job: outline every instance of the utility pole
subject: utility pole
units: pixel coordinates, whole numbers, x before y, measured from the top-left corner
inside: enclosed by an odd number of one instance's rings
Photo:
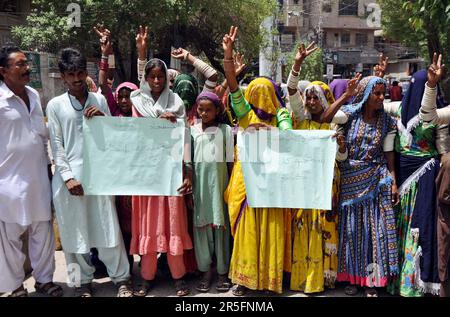
[[[323,36],[322,31],[323,19],[322,4],[320,1],[317,5],[319,6],[319,19],[317,28],[318,32],[318,45],[321,49],[323,46]]]

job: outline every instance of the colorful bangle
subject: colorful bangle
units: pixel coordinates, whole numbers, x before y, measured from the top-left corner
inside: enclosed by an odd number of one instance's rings
[[[102,60],[99,65],[100,70],[107,71],[109,70],[109,65],[107,61]]]
[[[292,119],[289,112],[286,108],[280,108],[277,112],[277,116],[276,114],[277,119],[277,123],[280,130],[292,130],[293,128]]]
[[[299,72],[295,71],[292,66],[291,73],[296,77],[298,77],[299,76]]]

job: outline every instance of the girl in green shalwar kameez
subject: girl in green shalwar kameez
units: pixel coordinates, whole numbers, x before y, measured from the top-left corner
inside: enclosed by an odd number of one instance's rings
[[[191,135],[193,147],[194,177],[194,244],[197,263],[199,270],[204,274],[196,288],[199,292],[209,292],[211,280],[211,266],[214,254],[216,257],[218,280],[216,288],[219,291],[228,291],[231,285],[227,278],[230,260],[230,226],[228,212],[224,200],[224,193],[228,184],[228,175],[227,162],[233,162],[233,139],[231,127],[219,122],[220,115],[223,111],[220,100],[213,92],[204,92],[197,97],[198,115],[203,121],[191,127]]]

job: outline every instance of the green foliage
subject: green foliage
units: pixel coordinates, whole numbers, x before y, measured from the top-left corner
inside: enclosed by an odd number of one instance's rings
[[[449,61],[450,43],[450,5],[450,0],[411,0],[407,1],[389,0],[378,0],[382,10],[382,23],[383,29],[387,37],[417,49],[422,53],[422,57],[428,58],[436,51],[444,54],[444,60]]]
[[[189,47],[195,55],[203,51],[213,65],[220,70],[221,66],[219,62],[223,55],[221,44],[223,36],[233,24],[240,28],[237,48],[249,58],[257,56],[260,47],[264,45],[260,25],[264,18],[275,12],[276,0],[229,0],[225,1],[205,0],[167,0],[151,1],[141,0],[137,1],[119,0],[63,0],[59,1],[41,0],[32,0],[33,11],[27,18],[27,24],[13,28],[13,33],[24,49],[47,51],[55,53],[65,46],[75,46],[81,49],[89,56],[94,56],[99,53],[98,39],[92,30],[93,26],[103,23],[112,31],[116,58],[121,63],[125,60],[131,63],[136,59],[134,40],[139,25],[147,25],[150,30],[149,48],[154,54],[169,57],[171,46],[177,44],[184,47]],[[81,7],[81,27],[70,28],[66,22],[69,14],[66,10],[69,3],[78,3]],[[121,78],[128,79],[129,74]]]
[[[304,60],[301,67],[301,71],[299,76],[300,80],[317,81],[317,80],[322,81],[325,67],[324,64],[324,59],[323,52],[321,48],[319,48],[311,55]],[[284,76],[287,78],[294,62],[294,58],[299,48],[295,47],[289,54]]]

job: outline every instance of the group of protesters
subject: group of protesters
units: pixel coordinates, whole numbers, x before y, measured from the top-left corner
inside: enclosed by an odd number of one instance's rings
[[[287,95],[271,78],[257,77],[244,87],[239,85],[238,76],[245,68],[242,56],[234,51],[238,30],[235,26],[223,37],[223,65],[225,80],[218,85],[219,75],[215,69],[183,48],[172,50],[171,57],[189,64],[206,79],[201,92],[195,75],[168,68],[163,59],[147,59],[148,29],[141,26],[136,36],[138,85],[125,81],[114,88],[112,34],[107,28],[95,28],[101,47],[98,83],[88,85],[87,60],[79,50],[67,47],[60,52],[58,66],[67,92],[52,99],[46,107],[46,124],[38,92],[29,86],[30,66],[24,53],[16,46],[4,46],[0,53],[0,292],[9,292],[11,297],[26,297],[22,235],[28,231],[29,252],[36,291],[54,297],[63,296],[63,289],[52,281],[55,268],[55,244],[52,208],[53,204],[67,267],[78,267],[80,275],[74,290],[77,297],[93,297],[92,281],[99,262],[117,288],[117,297],[145,296],[152,290],[159,267],[168,266],[178,297],[191,293],[186,280],[187,273],[197,273],[196,291],[209,292],[214,281],[216,291],[242,296],[249,290],[283,293],[283,287],[309,294],[324,292],[342,281],[347,295],[357,295],[361,289],[366,297],[376,297],[381,287],[395,295],[415,297],[427,294],[450,296],[449,264],[450,260],[450,156],[450,108],[439,87],[445,71],[441,55],[434,54],[431,66],[412,75],[411,84],[400,102],[385,102],[387,58],[382,57],[372,76],[362,78],[361,73],[349,80],[337,80],[328,85],[321,81],[301,82],[303,61],[317,49],[314,43],[299,46],[287,82]],[[85,195],[83,187],[83,122],[97,116],[152,118],[184,122],[188,134],[183,162],[183,179],[176,196],[103,196]],[[244,130],[332,130],[337,144],[330,209],[250,208],[246,194],[249,186],[258,186],[246,182],[235,147],[237,128]],[[141,280],[138,286],[132,273],[138,255]],[[216,156],[220,147],[222,157],[213,161],[203,158]],[[51,158],[47,149],[48,139],[51,145]]]

